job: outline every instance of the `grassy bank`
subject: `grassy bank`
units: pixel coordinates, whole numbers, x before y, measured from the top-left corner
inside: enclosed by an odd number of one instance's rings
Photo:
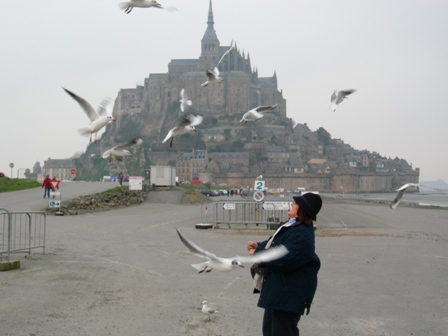
[[[0,178],[0,192],[5,192],[21,190],[39,187],[41,187],[41,183],[34,181],[36,180],[28,179],[23,179],[13,178],[13,179],[2,177],[4,178]]]

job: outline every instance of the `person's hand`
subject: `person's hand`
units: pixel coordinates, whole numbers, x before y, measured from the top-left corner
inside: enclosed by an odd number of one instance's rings
[[[255,242],[247,242],[247,248],[249,255],[253,255],[255,251],[255,250],[258,246],[259,245]]]

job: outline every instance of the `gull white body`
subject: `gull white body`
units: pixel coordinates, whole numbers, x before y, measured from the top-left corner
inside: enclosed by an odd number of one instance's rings
[[[151,8],[151,7],[168,10],[169,11],[173,11],[178,10],[174,7],[162,7],[162,5],[156,1],[154,0],[129,0],[131,1],[121,2],[118,4],[119,8],[124,10],[126,14],[130,13],[134,7],[141,8]]]
[[[198,124],[202,123],[203,117],[198,115],[188,114],[188,115],[181,117],[176,127],[172,128],[168,133],[164,140],[161,142],[164,143],[169,139],[171,138],[170,147],[172,147],[172,145],[174,137],[182,135],[187,133],[196,132],[195,126],[200,125]]]
[[[180,239],[190,252],[200,257],[206,258],[207,262],[190,265],[199,271],[199,273],[210,272],[214,269],[221,272],[228,272],[236,268],[240,267],[244,268],[243,263],[250,263],[267,262],[278,259],[289,253],[289,251],[282,245],[277,246],[257,253],[251,256],[241,257],[240,255],[233,258],[222,258],[200,247],[188,239],[182,236],[178,230],[176,229]]]
[[[255,121],[263,117],[263,113],[267,111],[270,111],[276,108],[279,105],[275,104],[277,105],[265,105],[259,106],[245,113],[240,121],[241,122],[245,121],[243,122],[247,123],[247,121]]]
[[[356,91],[355,89],[341,90],[334,89],[334,91],[331,97],[331,101],[330,110],[334,111],[332,112],[336,111],[337,108],[339,104],[340,104],[345,100],[343,99],[347,99],[347,96],[355,92]]]
[[[217,310],[209,306],[207,301],[203,301],[202,304],[202,310],[201,308],[202,313],[207,314],[208,314],[208,319],[207,317],[206,321],[210,321],[212,315],[219,312]]]
[[[180,94],[181,98],[179,101],[180,103],[180,108],[183,113],[185,109],[185,108],[192,105],[192,101],[188,99],[188,97],[185,92],[185,89],[182,89]]]
[[[207,81],[201,84],[202,87],[205,87],[211,84],[217,83],[223,80],[219,75],[220,75],[219,71],[217,67],[216,67],[211,70],[208,70],[206,71]]]
[[[125,156],[132,156],[132,154],[125,148],[129,148],[140,145],[144,141],[140,138],[136,138],[126,143],[116,146],[110,149],[105,151],[102,155],[103,158],[109,158],[109,163],[111,162],[113,157],[116,161],[117,161],[121,162]]]
[[[116,120],[111,116],[107,114],[107,110],[106,108],[109,103],[108,99],[103,100],[98,109],[97,113],[88,102],[84,99],[70,91],[64,88],[63,89],[75,100],[76,100],[91,121],[91,123],[86,127],[79,129],[78,131],[80,135],[89,136],[90,134],[90,141],[92,141],[92,135],[97,133],[104,127],[111,122]]]

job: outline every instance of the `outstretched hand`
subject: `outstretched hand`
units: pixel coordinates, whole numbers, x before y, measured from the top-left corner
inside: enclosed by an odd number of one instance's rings
[[[258,243],[254,242],[247,242],[247,248],[249,255],[253,255],[255,251],[255,250],[258,246]]]

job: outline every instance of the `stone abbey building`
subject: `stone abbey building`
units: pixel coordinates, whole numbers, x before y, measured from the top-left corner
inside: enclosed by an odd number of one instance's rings
[[[241,53],[237,46],[234,51],[226,56],[218,67],[223,81],[204,87],[200,85],[206,81],[206,71],[215,67],[222,56],[231,47],[227,45],[222,46],[215,31],[212,4],[210,0],[207,25],[205,32],[200,43],[200,57],[190,59],[173,59],[168,63],[168,73],[155,73],[144,79],[144,85],[131,89],[123,89],[119,92],[114,109],[114,116],[144,114],[151,114],[151,121],[143,132],[147,134],[162,130],[166,121],[171,125],[177,118],[178,114],[171,120],[167,120],[178,105],[174,105],[180,100],[180,91],[184,88],[186,93],[193,104],[186,112],[196,113],[208,117],[213,116],[234,115],[239,118],[247,111],[257,106],[278,104],[276,112],[279,118],[286,118],[286,102],[277,86],[277,77],[275,71],[272,77],[258,77],[258,70],[252,67],[249,54]],[[225,129],[227,125],[222,125],[221,129]],[[258,123],[265,123],[261,119]]]

